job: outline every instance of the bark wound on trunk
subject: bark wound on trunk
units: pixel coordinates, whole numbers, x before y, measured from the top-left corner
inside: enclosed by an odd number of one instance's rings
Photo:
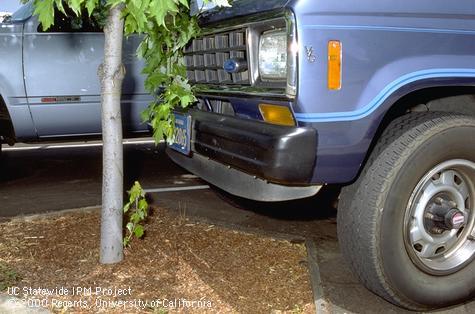
[[[123,159],[121,105],[122,84],[125,74],[125,69],[122,62],[123,21],[121,17],[123,5],[118,5],[110,9],[107,23],[104,30],[105,37],[104,56],[104,63],[98,68],[98,73],[101,83],[102,134],[103,140],[103,163],[101,233],[100,262],[104,264],[110,264],[120,262],[123,258],[123,187]]]

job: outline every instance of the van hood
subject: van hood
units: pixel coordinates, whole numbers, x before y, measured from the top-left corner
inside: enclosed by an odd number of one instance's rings
[[[232,2],[232,7],[219,7],[202,13],[199,17],[199,21],[201,25],[204,25],[212,23],[218,22],[237,17],[260,13],[268,11],[272,11],[276,10],[283,9],[289,4],[290,0],[267,0],[263,1],[255,0],[236,0]]]

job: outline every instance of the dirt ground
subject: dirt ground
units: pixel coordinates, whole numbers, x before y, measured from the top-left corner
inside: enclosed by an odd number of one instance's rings
[[[100,214],[96,211],[71,213],[27,220],[13,220],[0,223],[0,287],[6,293],[20,292],[19,297],[29,299],[31,304],[41,304],[56,313],[166,313],[170,312],[251,313],[314,313],[314,309],[305,245],[192,221],[183,214],[177,215],[162,209],[155,209],[146,226],[146,237],[142,240],[134,240],[125,253],[124,262],[109,267],[99,263]],[[11,288],[19,286],[19,291]]]

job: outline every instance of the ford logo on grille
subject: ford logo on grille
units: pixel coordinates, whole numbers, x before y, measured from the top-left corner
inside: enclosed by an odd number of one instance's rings
[[[238,59],[232,58],[234,59],[229,59],[224,62],[223,68],[226,72],[231,73],[235,73],[242,72],[246,70],[247,70],[247,64],[246,60],[242,59]]]

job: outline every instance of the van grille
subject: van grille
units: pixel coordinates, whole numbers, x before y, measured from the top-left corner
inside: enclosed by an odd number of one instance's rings
[[[227,115],[234,116],[235,114],[234,108],[233,108],[232,104],[228,101],[209,99],[205,100],[200,98],[197,104],[197,109],[204,111],[210,112]]]
[[[248,61],[246,42],[246,29],[241,29],[227,32],[208,35],[193,40],[185,49],[185,62],[187,70],[187,78],[191,83],[208,84],[229,84],[250,85],[250,80],[249,71],[245,71],[231,74],[226,72],[223,68],[224,62],[231,58],[239,58]]]

